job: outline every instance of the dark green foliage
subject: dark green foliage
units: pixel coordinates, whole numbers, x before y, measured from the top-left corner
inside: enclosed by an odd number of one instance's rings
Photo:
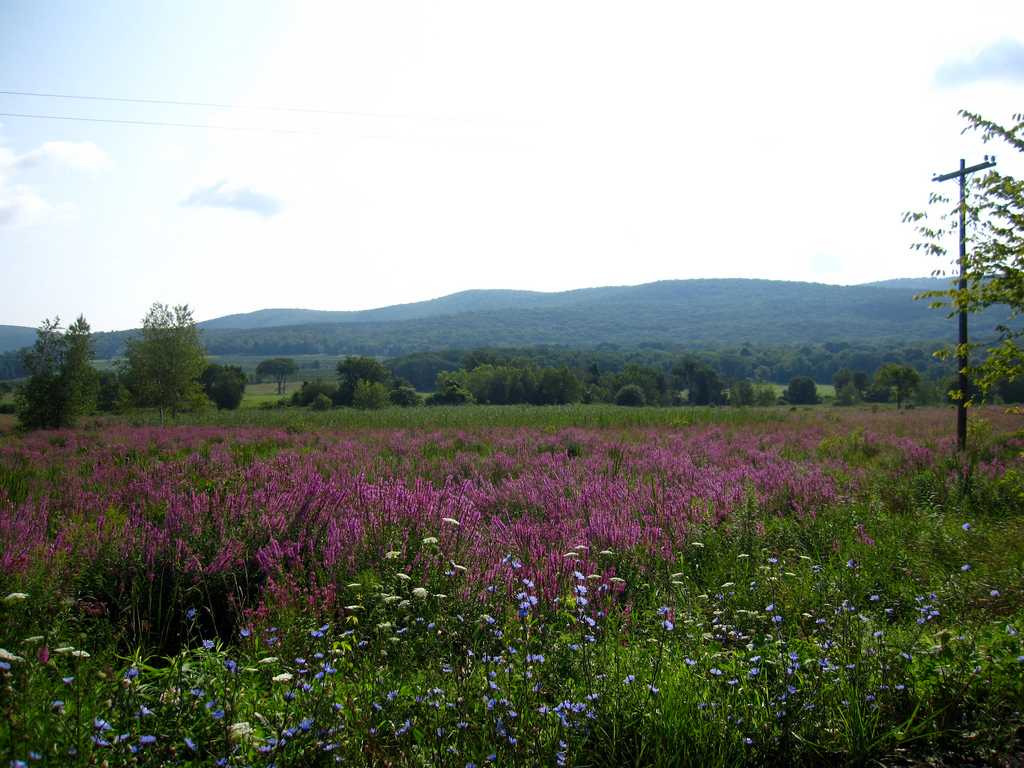
[[[374,410],[386,407],[389,403],[389,389],[381,382],[373,382],[361,378],[356,385],[352,400],[352,406],[359,409]]]
[[[441,373],[438,377],[436,391],[426,399],[426,405],[465,405],[474,403],[474,396],[459,380],[455,374]]]
[[[407,380],[417,391],[430,391],[434,389],[438,373],[455,370],[465,366],[462,362],[463,353],[458,350],[450,350],[445,352],[425,352],[412,354],[386,361],[387,365],[394,376]]]
[[[207,397],[220,409],[232,410],[239,407],[243,399],[247,381],[244,373],[240,367],[211,364],[206,367],[200,378],[200,382]]]
[[[730,405],[739,406],[750,406],[755,404],[756,397],[754,387],[752,383],[746,380],[741,380],[733,384],[729,389],[729,395],[728,400]]]
[[[293,393],[292,398],[292,404],[302,406],[309,406],[321,395],[322,395],[333,401],[337,391],[337,387],[333,382],[319,380],[310,382],[304,382],[299,390]]]
[[[918,386],[920,382],[920,376],[914,369],[908,366],[891,363],[880,368],[875,377],[876,385],[890,388],[896,393],[897,410],[901,408],[903,402]]]
[[[1015,379],[1005,379],[999,382],[996,386],[996,390],[1000,398],[1006,403],[1019,403],[1024,402],[1024,375]]]
[[[794,377],[790,382],[788,387],[783,396],[787,403],[794,405],[809,404],[815,404],[819,402],[815,381],[808,377]]]
[[[416,391],[411,385],[402,383],[394,387],[388,394],[391,404],[401,407],[414,407],[420,405],[420,397]]]
[[[178,411],[197,406],[203,396],[198,380],[205,367],[205,355],[191,311],[187,305],[171,307],[155,302],[144,319],[140,337],[129,340],[125,354],[124,379],[136,405],[157,407],[162,422],[166,411],[174,416]]]
[[[331,399],[322,393],[318,393],[311,403],[310,407],[316,411],[327,411],[332,405]]]
[[[855,404],[861,400],[861,393],[854,384],[851,376],[841,387],[837,387],[836,392],[836,400],[835,404],[841,406],[850,406]]]
[[[277,383],[277,394],[283,395],[285,390],[285,385],[288,379],[296,373],[298,369],[294,360],[290,358],[279,357],[261,361],[256,368],[256,372],[258,376],[266,376],[271,378]]]
[[[643,388],[636,384],[626,384],[617,391],[614,400],[616,405],[634,407],[646,405],[646,399]]]
[[[353,406],[358,382],[379,383],[383,385],[389,381],[391,374],[387,367],[374,358],[362,356],[349,356],[337,364],[338,386],[334,399],[335,404],[345,406]]]
[[[97,409],[102,412],[115,412],[120,410],[130,401],[130,394],[122,381],[120,374],[115,370],[108,370],[99,372],[99,382],[97,402]]]
[[[81,315],[63,334],[59,327],[59,318],[44,321],[38,330],[36,345],[23,352],[23,364],[30,375],[28,381],[19,388],[16,397],[16,410],[21,428],[29,429],[70,427],[75,425],[80,417],[92,412],[96,407],[98,376],[91,363],[90,327]]]
[[[472,394],[475,402],[483,404],[502,405],[525,403],[537,405],[565,404],[579,401],[582,396],[582,386],[579,380],[567,367],[555,368],[538,368],[529,364],[497,364],[490,362],[482,362],[478,359],[470,361],[471,368],[449,373],[440,374],[457,380],[460,386]]]

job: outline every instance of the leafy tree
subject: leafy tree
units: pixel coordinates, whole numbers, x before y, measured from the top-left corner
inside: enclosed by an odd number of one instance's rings
[[[646,398],[643,390],[638,384],[626,384],[617,391],[615,397],[615,404],[621,406],[627,406],[634,407],[646,405]]]
[[[389,403],[389,392],[386,386],[380,382],[372,382],[361,378],[356,385],[353,396],[352,405],[357,409],[374,410],[386,407]]]
[[[311,382],[303,382],[299,390],[292,393],[292,404],[302,406],[310,406],[321,394],[333,401],[335,398],[337,390],[337,386],[332,382],[320,380],[316,380]]]
[[[217,364],[210,364],[204,370],[200,378],[200,382],[207,397],[221,410],[233,410],[239,407],[243,399],[247,381],[245,374],[239,366],[224,366]]]
[[[908,366],[891,363],[883,366],[876,374],[875,380],[877,385],[893,389],[896,395],[897,409],[901,408],[903,402],[918,386],[920,382],[920,376],[914,369]]]
[[[113,370],[106,370],[99,373],[97,405],[97,409],[102,412],[115,412],[121,410],[130,399],[130,394],[117,371]]]
[[[420,396],[410,384],[406,383],[401,383],[393,387],[388,394],[390,402],[394,405],[401,407],[414,407],[420,405]]]
[[[851,406],[861,401],[861,393],[855,385],[851,376],[843,385],[836,390],[836,399],[835,404],[838,406]]]
[[[359,356],[348,356],[337,364],[338,388],[335,397],[335,404],[349,406],[353,405],[356,387],[360,381],[385,384],[390,380],[391,373],[387,367],[377,360],[371,357]]]
[[[819,402],[815,381],[809,377],[798,377],[793,378],[784,394],[785,401],[793,405],[808,404],[815,404]]]
[[[257,375],[262,377],[264,376],[272,378],[277,385],[277,394],[282,396],[285,392],[286,380],[295,375],[298,369],[293,358],[278,357],[261,361],[256,368]]]
[[[436,391],[427,398],[426,405],[459,405],[472,404],[474,400],[473,394],[464,386],[456,375],[447,372],[443,372],[438,374]]]
[[[854,372],[849,369],[844,367],[835,373],[833,377],[833,385],[837,393],[848,384],[853,384]]]
[[[34,346],[22,351],[23,366],[29,374],[29,380],[16,391],[16,411],[19,423],[24,429],[55,428],[64,426],[65,398],[62,391],[61,370],[63,366],[66,344],[60,329],[59,318],[45,319],[37,330],[37,336]]]
[[[1024,180],[1002,173],[997,168],[970,178],[965,214],[968,223],[965,274],[967,286],[962,292],[957,285],[945,291],[929,291],[922,296],[933,299],[932,306],[975,313],[1001,304],[1010,310],[1008,320],[998,327],[998,342],[987,349],[987,356],[970,371],[972,380],[983,394],[1002,380],[1016,378],[1024,373],[1024,353],[1019,342],[1024,332],[1019,323],[1009,323],[1024,313]],[[912,247],[940,257],[947,257],[945,242],[953,236],[959,224],[960,204],[950,207],[950,199],[934,194],[930,202],[943,207],[938,224],[928,222],[928,212],[906,213],[903,220],[914,223],[921,240]],[[1014,151],[1024,153],[1024,113],[1014,114],[1008,128],[965,109],[958,113],[968,122],[965,130],[979,132],[984,142],[1000,141]],[[957,393],[957,399],[971,400],[971,393]],[[962,350],[946,348],[944,356],[952,356]]]
[[[734,383],[729,389],[729,404],[736,406],[750,406],[755,404],[755,393],[753,385],[749,380],[741,380]]]
[[[38,330],[36,344],[23,352],[23,363],[29,374],[29,380],[16,393],[16,411],[21,426],[27,429],[72,427],[79,418],[95,409],[98,386],[97,374],[91,363],[90,327],[81,315],[65,332],[61,332],[58,318],[44,321]]]
[[[778,398],[774,387],[769,384],[755,385],[755,405],[760,406],[771,406],[777,404]]]
[[[332,404],[332,399],[322,393],[318,393],[309,406],[316,411],[325,411],[331,408]]]
[[[99,375],[91,363],[94,356],[91,340],[91,329],[84,316],[80,316],[68,328],[64,336],[65,353],[61,374],[61,386],[65,402],[64,422],[72,426],[82,416],[92,412],[96,409],[99,386]]]
[[[141,336],[128,341],[125,357],[125,377],[136,405],[157,407],[162,425],[167,411],[173,416],[180,410],[190,407],[198,407],[204,399],[198,380],[206,365],[204,352],[192,313],[187,304],[172,307],[155,302],[144,319]]]

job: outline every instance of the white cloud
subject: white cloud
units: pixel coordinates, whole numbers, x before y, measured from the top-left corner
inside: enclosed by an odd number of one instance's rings
[[[947,61],[936,71],[936,82],[941,86],[960,86],[984,81],[1024,82],[1024,44],[1012,39],[1002,39],[981,49],[972,57]]]
[[[222,180],[210,185],[197,188],[180,204],[185,207],[204,207],[223,208],[254,213],[268,219],[281,211],[282,204],[277,198],[248,187],[229,184],[227,180]]]
[[[90,142],[51,141],[20,155],[16,154],[8,147],[0,146],[0,228],[18,228],[31,226],[41,223],[58,210],[69,211],[69,204],[55,205],[48,202],[36,188],[13,181],[19,174],[42,165],[52,165],[58,168],[85,171],[97,171],[109,165],[109,158],[101,148]]]
[[[21,156],[17,161],[19,167],[31,167],[48,161],[62,167],[66,167],[78,170],[93,171],[105,168],[109,163],[109,158],[103,150],[91,142],[50,141],[43,143],[40,147]]]

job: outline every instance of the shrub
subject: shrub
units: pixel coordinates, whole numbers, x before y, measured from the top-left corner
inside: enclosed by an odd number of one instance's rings
[[[356,409],[373,410],[384,408],[389,402],[388,391],[383,383],[361,379],[356,383],[352,399],[352,404]]]
[[[412,407],[420,405],[420,397],[414,388],[408,385],[403,385],[395,388],[390,391],[389,396],[390,402],[394,405],[402,407]]]
[[[310,405],[313,410],[320,411],[327,411],[332,405],[331,398],[321,392],[314,398]]]
[[[807,404],[815,404],[819,402],[817,394],[816,383],[809,377],[803,376],[793,377],[784,395],[785,400],[790,404],[796,405]]]
[[[643,391],[637,384],[627,384],[620,388],[615,395],[615,405],[634,407],[645,405],[646,399]]]

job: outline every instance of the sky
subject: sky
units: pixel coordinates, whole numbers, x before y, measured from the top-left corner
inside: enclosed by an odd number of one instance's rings
[[[0,0],[0,91],[60,94],[80,99],[0,94],[0,324],[36,326],[45,317],[85,315],[96,331],[138,326],[151,303],[190,304],[198,320],[268,307],[359,309],[422,300],[472,288],[555,290],[701,277],[748,277],[846,284],[925,275],[949,265],[910,249],[914,233],[900,215],[925,206],[934,176],[995,151],[1003,173],[1023,173],[1022,157],[962,133],[961,107],[1004,122],[1024,109],[1024,2],[719,3],[562,1],[296,2],[174,0]],[[105,101],[98,98],[198,102],[214,106]],[[89,121],[114,120],[180,125],[134,125]]]

